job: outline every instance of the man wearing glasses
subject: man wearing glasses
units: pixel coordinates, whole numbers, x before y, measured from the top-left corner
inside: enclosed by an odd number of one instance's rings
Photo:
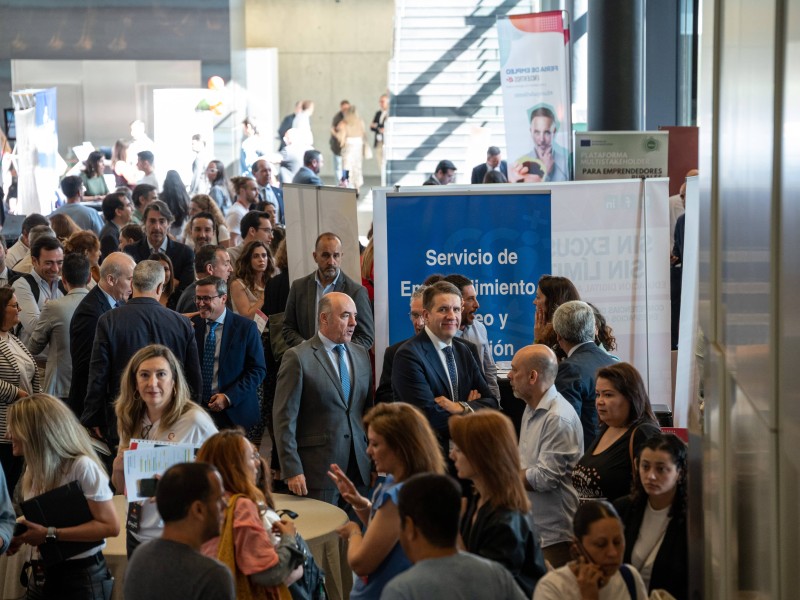
[[[261,241],[268,245],[272,242],[273,236],[273,227],[268,214],[260,211],[249,211],[242,219],[240,224],[241,242],[236,246],[227,249],[231,259],[231,263],[235,265],[239,258],[246,244],[252,241]]]
[[[207,409],[219,429],[243,426],[246,430],[260,421],[260,408],[257,392],[266,375],[265,359],[259,333],[255,322],[226,309],[227,284],[221,277],[209,276],[198,281],[195,290],[195,301],[199,314],[192,319],[200,362],[203,382],[201,405]]]

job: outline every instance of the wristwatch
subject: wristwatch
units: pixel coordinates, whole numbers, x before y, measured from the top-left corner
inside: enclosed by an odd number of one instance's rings
[[[463,409],[463,412],[460,414],[466,414],[474,412],[474,410],[469,405],[467,402],[459,402]]]
[[[54,542],[58,540],[57,529],[51,526],[47,528],[45,539],[46,542]]]

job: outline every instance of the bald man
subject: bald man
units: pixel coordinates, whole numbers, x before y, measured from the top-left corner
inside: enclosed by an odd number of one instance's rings
[[[523,480],[532,504],[532,518],[538,529],[545,558],[555,567],[564,566],[570,559],[572,520],[579,503],[578,496],[572,485],[571,478],[573,468],[583,454],[583,431],[580,419],[571,404],[557,391],[554,382],[559,368],[555,353],[547,346],[538,344],[524,347],[515,354],[508,377],[515,397],[527,403],[522,419],[519,441]]]

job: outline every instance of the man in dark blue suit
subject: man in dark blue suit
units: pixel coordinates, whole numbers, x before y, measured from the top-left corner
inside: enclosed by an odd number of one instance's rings
[[[219,277],[209,276],[198,281],[195,290],[195,299],[200,314],[192,319],[203,378],[203,391],[200,396],[202,405],[208,410],[218,428],[229,428],[240,426],[246,429],[259,422],[261,414],[257,392],[266,375],[265,358],[257,326],[254,321],[238,315],[226,309],[227,293],[227,283]]]
[[[202,378],[193,328],[189,319],[161,305],[159,301],[164,286],[165,270],[159,261],[142,260],[134,269],[132,283],[133,295],[126,305],[105,313],[99,319],[90,361],[88,385],[83,414],[81,420],[84,425],[97,429],[96,433],[102,435],[111,446],[117,444],[118,440],[113,403],[118,394],[123,371],[131,357],[140,349],[151,344],[161,344],[170,348],[182,365],[193,399],[198,400],[202,387]]]
[[[490,146],[487,151],[487,157],[486,162],[473,168],[471,178],[471,184],[482,184],[487,173],[491,170],[499,170],[508,180],[507,164],[505,160],[501,160],[501,152],[499,148],[495,146]]]
[[[135,263],[129,255],[121,252],[113,252],[106,257],[100,269],[100,279],[97,285],[85,295],[77,307],[70,323],[70,352],[72,360],[72,378],[68,404],[79,418],[83,412],[88,382],[90,360],[98,321],[103,314],[124,303],[130,295]]]
[[[191,248],[168,237],[169,229],[174,217],[168,206],[164,202],[157,200],[147,205],[144,211],[144,227],[145,236],[139,243],[127,245],[124,250],[138,263],[147,259],[153,252],[162,252],[168,256],[172,262],[174,276],[176,280],[176,290],[182,291],[194,281],[194,253]]]
[[[462,298],[458,288],[448,282],[440,281],[428,287],[423,294],[423,312],[426,323],[425,329],[401,346],[395,357],[392,373],[392,384],[395,400],[413,404],[423,410],[440,439],[443,443],[449,440],[448,421],[450,415],[467,413],[483,407],[498,408],[498,403],[491,393],[478,364],[467,346],[453,340],[461,322]]]
[[[553,326],[560,346],[568,356],[560,363],[555,381],[556,389],[575,409],[580,418],[584,436],[584,449],[589,449],[597,433],[598,425],[598,417],[595,404],[595,374],[601,368],[619,361],[595,343],[595,321],[593,309],[586,303],[581,301],[571,301],[561,304],[556,310],[553,317]]]
[[[283,193],[281,189],[271,185],[271,180],[272,176],[269,164],[265,159],[258,159],[252,166],[252,172],[257,184],[259,201],[268,203],[274,206],[276,215],[277,222],[281,224],[285,224],[285,218],[283,198]]]

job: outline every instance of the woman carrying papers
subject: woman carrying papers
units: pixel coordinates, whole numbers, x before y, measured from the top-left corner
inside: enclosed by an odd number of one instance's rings
[[[90,515],[84,523],[67,527],[50,527],[24,519],[18,525],[8,553],[15,553],[24,543],[33,546],[32,567],[26,571],[28,582],[27,597],[75,600],[109,598],[113,581],[102,553],[106,538],[119,535],[119,522],[113,503],[107,475],[91,444],[88,434],[65,403],[47,394],[34,394],[19,400],[9,407],[9,429],[14,456],[25,456],[27,465],[22,478],[23,497],[26,501],[76,481],[84,494]],[[45,546],[54,547],[65,542],[94,542],[88,549],[57,563],[40,561],[40,551],[44,554]]]
[[[141,439],[179,444],[200,445],[217,431],[211,419],[203,409],[190,400],[188,385],[176,357],[166,346],[150,345],[140,350],[132,357],[123,374],[120,393],[115,406],[120,443],[118,454],[114,462],[113,483],[118,490],[124,489],[124,452],[129,449],[131,439]],[[127,521],[127,552],[129,560],[136,547],[143,542],[160,536],[162,525],[155,504],[149,501],[141,503],[130,503]]]

